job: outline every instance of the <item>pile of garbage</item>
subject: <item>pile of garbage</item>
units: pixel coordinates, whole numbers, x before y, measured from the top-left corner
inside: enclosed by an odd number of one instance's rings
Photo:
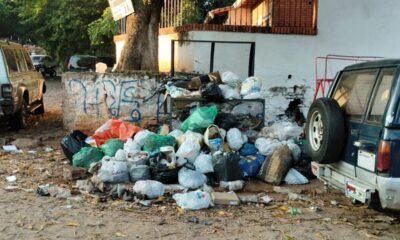
[[[219,116],[217,106],[211,103],[205,106],[199,106],[193,109],[188,117],[175,130],[166,124],[159,126],[157,133],[114,118],[109,120],[92,135],[88,136],[77,130],[62,138],[61,145],[66,156],[75,168],[65,174],[71,180],[89,177],[85,180],[77,180],[77,187],[82,191],[93,193],[100,193],[129,201],[138,200],[142,203],[147,203],[168,193],[172,193],[172,198],[180,208],[193,210],[207,208],[216,204],[237,205],[241,202],[235,192],[242,190],[247,179],[256,178],[274,185],[285,184],[308,184],[307,177],[311,176],[309,159],[303,153],[300,139],[303,129],[295,123],[290,121],[277,122],[258,131],[240,128],[229,116]],[[249,78],[242,82],[237,76],[225,72],[222,77],[223,84],[217,85],[225,98],[230,97],[260,97],[261,84],[257,78]],[[55,191],[49,186],[41,186],[39,191],[43,196]],[[175,87],[170,90],[170,94],[176,96],[176,92],[184,92],[189,90]],[[214,188],[226,190],[217,192]],[[209,81],[205,88],[211,86]]]
[[[193,78],[189,81],[170,82],[165,86],[172,98],[189,97],[200,97],[215,102],[220,102],[226,99],[262,99],[261,92],[262,85],[260,79],[256,77],[250,77],[244,80],[237,75],[231,72],[225,72],[221,75],[217,72]]]

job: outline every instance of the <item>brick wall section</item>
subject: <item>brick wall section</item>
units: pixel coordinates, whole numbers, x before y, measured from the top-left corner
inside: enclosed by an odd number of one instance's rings
[[[317,9],[317,0],[273,0],[272,21],[272,26],[267,27],[263,26],[243,26],[233,25],[211,24],[189,24],[181,26],[164,28],[160,28],[159,33],[160,35],[192,31],[213,31],[234,32],[257,33],[291,34],[308,35],[317,35],[316,18],[316,14],[313,9]]]
[[[314,22],[314,8],[317,0],[274,0],[273,5],[273,12],[272,18],[273,20],[272,27],[289,27],[314,28],[315,23]]]
[[[317,35],[317,29],[310,27],[273,27],[251,26],[241,26],[229,25],[207,24],[188,24],[183,26],[164,28],[159,28],[159,34],[162,35],[185,32],[194,31],[212,31],[233,32],[256,33],[266,33],[285,34],[289,34],[312,35]]]
[[[271,30],[267,29],[267,27],[257,26],[244,26],[232,25],[212,24],[189,24],[185,25],[176,27],[160,28],[159,30],[159,34],[162,35],[170,34],[175,33],[192,31],[196,30],[201,31],[215,31],[236,32],[263,33],[267,33]]]

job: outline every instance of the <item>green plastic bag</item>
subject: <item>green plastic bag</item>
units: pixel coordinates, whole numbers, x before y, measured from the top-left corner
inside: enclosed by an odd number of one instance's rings
[[[181,128],[182,131],[185,132],[190,129],[196,132],[203,133],[208,126],[214,123],[214,121],[216,117],[218,111],[216,105],[211,105],[213,106],[205,106],[197,108],[193,113],[191,113],[189,117],[182,123]]]
[[[119,149],[123,149],[124,145],[124,143],[122,140],[118,139],[109,139],[100,147],[103,152],[105,156],[114,157],[116,153]]]
[[[171,146],[175,147],[176,143],[176,139],[172,136],[166,135],[167,136],[156,134],[152,135],[151,135],[146,138],[145,141],[143,149],[148,152],[149,152],[150,155],[154,155],[159,153],[160,152],[160,148],[164,146]]]
[[[93,147],[84,147],[80,149],[80,151],[73,155],[72,161],[73,165],[73,166],[82,167],[87,169],[89,168],[91,163],[97,162],[101,160],[102,159],[104,155],[100,149]]]

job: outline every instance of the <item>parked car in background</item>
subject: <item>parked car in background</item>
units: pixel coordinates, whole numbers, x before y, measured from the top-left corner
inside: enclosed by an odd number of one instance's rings
[[[57,74],[56,67],[57,69],[57,64],[50,56],[46,55],[32,55],[31,58],[34,66],[37,71],[42,73],[44,76],[48,75],[52,77],[55,77]]]
[[[99,60],[96,56],[86,55],[74,55],[70,57],[67,64],[67,70],[74,71],[95,71],[96,67],[96,63],[100,61]]]
[[[346,67],[339,73],[333,82],[328,97],[318,99],[311,105],[306,122],[306,150],[312,159],[312,170],[315,175],[324,182],[341,190],[350,198],[364,203],[368,203],[374,208],[400,211],[400,82],[399,78],[400,70],[400,59],[398,60],[384,60],[361,63]]]
[[[40,73],[36,71],[27,51],[22,45],[6,41],[0,41],[0,116],[8,118],[10,124],[13,129],[25,128],[27,125],[27,117],[29,113],[43,114],[44,110],[43,95],[46,91],[45,81]]]

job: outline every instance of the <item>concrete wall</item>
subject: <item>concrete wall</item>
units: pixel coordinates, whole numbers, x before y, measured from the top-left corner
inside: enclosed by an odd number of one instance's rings
[[[400,56],[400,33],[399,29],[400,15],[396,13],[400,6],[400,1],[396,0],[377,1],[373,0],[320,0],[318,4],[318,36],[244,33],[205,31],[193,31],[189,33],[189,39],[198,40],[247,41],[256,41],[255,75],[260,77],[264,84],[264,96],[268,99],[274,97],[273,104],[278,103],[280,108],[284,108],[289,101],[285,94],[292,86],[301,86],[305,101],[304,112],[311,103],[315,84],[315,57],[330,54],[373,56],[379,56],[389,58],[395,58]],[[216,45],[215,70],[225,71],[229,70],[238,74],[244,79],[247,75],[248,51],[247,47],[233,47],[229,45]],[[210,48],[201,50],[193,46],[192,51],[186,53],[185,61],[180,63],[178,70],[208,72]],[[170,58],[170,43],[167,36],[160,36],[160,56]],[[327,74],[333,77],[340,68],[355,62],[330,63]],[[159,59],[164,63],[160,70],[169,71],[169,65],[165,59]],[[272,105],[269,110],[267,101],[267,116],[270,109],[272,115],[276,111],[276,107]],[[192,60],[188,60],[191,56]]]
[[[91,131],[97,128],[110,118],[114,116],[120,119],[131,122],[137,122],[156,117],[157,96],[152,96],[159,84],[158,82],[161,76],[139,72],[141,73],[123,74],[107,74],[85,73],[66,73],[62,75],[63,97],[63,118],[64,128],[69,130],[76,129]]]

